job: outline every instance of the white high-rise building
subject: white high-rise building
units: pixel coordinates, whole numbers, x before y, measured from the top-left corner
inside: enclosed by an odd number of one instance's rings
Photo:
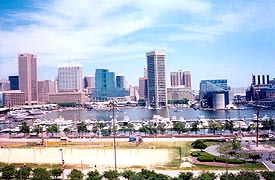
[[[71,65],[69,66],[60,66],[58,69],[58,92],[82,92],[83,88],[82,83],[82,67],[78,65],[75,66]]]

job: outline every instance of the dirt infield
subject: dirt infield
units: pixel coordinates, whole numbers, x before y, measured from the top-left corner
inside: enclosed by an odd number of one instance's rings
[[[45,163],[54,164],[61,163],[61,153],[60,148],[32,148],[28,149],[24,148],[4,148],[0,149],[0,161],[6,163],[31,163],[40,164]],[[145,166],[145,167],[167,163],[169,160],[169,149],[117,149],[117,166],[120,167],[141,166]],[[114,153],[113,149],[106,149],[102,148],[94,149],[85,149],[67,148],[63,148],[63,155],[65,163],[74,165],[80,164],[92,166],[112,166],[114,163]]]

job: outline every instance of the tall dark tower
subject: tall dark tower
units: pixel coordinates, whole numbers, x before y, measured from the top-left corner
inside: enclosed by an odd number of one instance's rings
[[[262,84],[261,83],[261,79],[260,81],[261,78],[259,74],[258,76],[258,85]]]
[[[262,84],[265,84],[265,75],[262,75]]]
[[[252,75],[252,85],[255,85],[256,83],[256,79],[255,75]]]
[[[267,84],[269,84],[270,83],[269,79],[269,75],[267,75]]]

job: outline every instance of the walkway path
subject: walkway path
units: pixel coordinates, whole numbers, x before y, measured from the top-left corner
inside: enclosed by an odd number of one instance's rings
[[[220,156],[220,153],[217,151],[218,145],[214,145],[212,146],[208,146],[204,151],[212,155],[216,156]]]
[[[266,152],[268,153],[263,153],[262,155],[262,159],[261,159],[263,164],[267,167],[267,169],[271,171],[275,171],[275,164],[272,163],[272,160],[267,159],[271,156],[269,154],[271,153]],[[218,145],[215,145],[207,147],[204,151],[212,155],[219,156],[220,156],[220,153],[217,151]]]

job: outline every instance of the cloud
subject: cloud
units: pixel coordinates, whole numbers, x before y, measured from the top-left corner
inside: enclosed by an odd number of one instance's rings
[[[38,65],[43,66],[56,67],[58,63],[65,63],[69,60],[76,59],[81,63],[90,62],[104,62],[117,61],[131,59],[143,56],[145,52],[155,49],[168,49],[168,51],[174,51],[169,41],[214,41],[218,38],[228,33],[240,32],[244,29],[249,30],[266,27],[272,27],[269,22],[273,22],[274,13],[270,16],[266,13],[267,7],[274,9],[274,3],[269,4],[261,8],[257,8],[257,4],[253,3],[235,8],[225,8],[226,11],[217,11],[218,7],[210,1],[196,0],[173,0],[169,1],[163,0],[158,0],[154,1],[148,0],[118,0],[114,1],[106,0],[82,0],[77,2],[74,0],[60,0],[56,1],[32,1],[33,10],[24,11],[24,7],[19,11],[11,11],[4,16],[0,17],[1,22],[5,20],[6,28],[2,22],[0,25],[0,67],[13,67],[17,60],[17,53],[30,52],[38,55]],[[124,37],[138,37],[137,33],[144,33],[141,39],[132,38],[136,41],[130,41],[126,38],[120,41]],[[5,77],[10,73],[1,70],[0,75],[1,78]],[[153,33],[147,34],[141,30],[151,29]],[[164,32],[157,30],[166,28]],[[159,32],[159,36],[153,36]],[[223,3],[221,6],[227,7]],[[256,22],[257,26],[252,24]]]

